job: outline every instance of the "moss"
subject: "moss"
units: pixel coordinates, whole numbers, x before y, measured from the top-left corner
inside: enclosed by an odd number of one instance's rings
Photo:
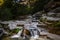
[[[17,28],[13,30],[12,33],[19,33],[17,32],[21,29]]]
[[[55,24],[54,27],[60,27],[60,22],[59,22]]]

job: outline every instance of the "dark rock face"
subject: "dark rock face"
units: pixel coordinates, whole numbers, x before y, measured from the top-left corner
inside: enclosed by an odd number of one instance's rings
[[[59,2],[60,0],[55,0],[53,1]]]
[[[58,7],[52,10],[51,11],[55,13],[60,13],[60,7]]]
[[[60,7],[58,7],[50,11],[51,12],[47,14],[50,15],[52,18],[52,16],[55,17],[60,18]]]
[[[1,28],[0,30],[0,38],[1,38],[3,34],[3,30]]]

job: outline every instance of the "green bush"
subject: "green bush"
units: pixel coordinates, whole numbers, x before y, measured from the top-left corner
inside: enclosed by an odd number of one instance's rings
[[[54,27],[60,27],[60,22],[59,22],[55,24]]]
[[[18,28],[17,28],[13,30],[12,33],[18,33],[20,29]]]
[[[12,14],[8,8],[4,8],[0,13],[0,20],[11,20],[12,18]]]

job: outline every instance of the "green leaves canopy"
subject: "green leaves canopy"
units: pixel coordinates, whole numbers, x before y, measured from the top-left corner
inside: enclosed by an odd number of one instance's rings
[[[25,4],[19,4],[19,1],[18,3],[14,3],[13,0],[5,0],[5,1],[1,8],[0,9],[0,20],[10,20],[14,18],[14,20],[16,16],[17,17],[21,15],[24,15],[33,14],[39,11],[43,10],[45,4],[48,3],[48,0],[44,1],[46,0],[37,0],[36,2],[32,3],[34,5],[31,5],[30,1],[32,0],[28,1],[29,4],[23,5]],[[30,8],[27,6],[30,5]],[[33,1],[34,1],[35,0],[33,0]]]

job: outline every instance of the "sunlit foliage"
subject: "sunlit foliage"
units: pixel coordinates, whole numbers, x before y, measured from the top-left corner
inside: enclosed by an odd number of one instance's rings
[[[0,0],[0,7],[4,2],[4,0]]]

